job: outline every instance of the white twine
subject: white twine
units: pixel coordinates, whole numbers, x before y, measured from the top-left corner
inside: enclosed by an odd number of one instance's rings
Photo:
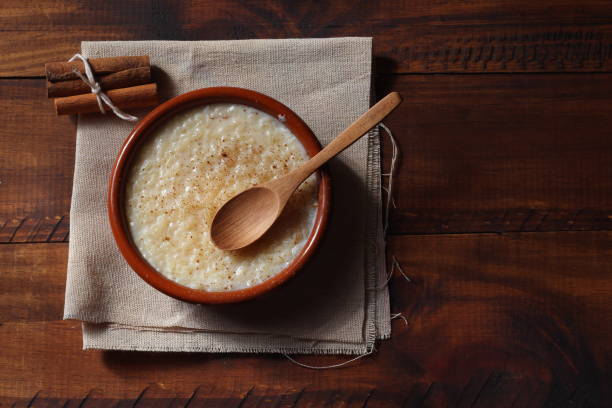
[[[395,313],[390,316],[390,320],[393,320],[398,318],[402,319],[405,323],[407,325],[409,324],[407,318],[401,313]]]
[[[137,121],[138,117],[125,113],[113,104],[112,100],[103,92],[98,82],[96,82],[93,72],[87,58],[78,53],[69,59],[69,63],[79,58],[83,62],[85,70],[86,76],[81,73],[78,69],[74,68],[72,70],[81,80],[91,88],[91,92],[96,96],[97,102],[100,109],[101,113],[105,114],[106,112],[104,104],[110,108],[117,117],[127,121]]]
[[[392,146],[392,155],[389,173],[383,174],[383,176],[388,176],[388,182],[386,187],[382,189],[387,193],[384,217],[384,235],[387,235],[389,224],[389,213],[391,205],[395,208],[396,206],[393,197],[394,178],[397,168],[397,163],[399,156],[399,148],[396,140],[392,132],[382,121],[379,125],[387,134]]]
[[[393,196],[391,194],[391,205],[394,207],[392,208],[397,208],[397,206]],[[389,191],[387,187],[383,186],[382,185],[382,190],[389,194]],[[390,175],[388,174],[383,174],[383,176],[387,177]]]
[[[387,277],[385,281],[382,285],[376,287],[377,290],[381,290],[387,287],[392,278],[396,267],[395,263],[392,263],[391,267],[387,275]]]
[[[408,282],[412,282],[411,278],[406,275],[401,265],[395,256],[392,256],[392,260],[393,264],[404,278]]]
[[[374,349],[367,352],[349,360],[336,364],[324,366],[313,366],[305,364],[295,360],[287,354],[283,353],[284,356],[292,362],[304,368],[316,370],[330,369],[342,367],[353,362],[358,360],[373,353]]]
[[[391,267],[387,275],[385,282],[381,285],[376,287],[375,289],[377,290],[381,290],[387,287],[393,276],[395,271],[398,270],[403,277],[404,277],[407,282],[412,282],[412,280],[406,275],[401,266],[399,262],[394,255],[393,257],[392,255],[392,260]]]

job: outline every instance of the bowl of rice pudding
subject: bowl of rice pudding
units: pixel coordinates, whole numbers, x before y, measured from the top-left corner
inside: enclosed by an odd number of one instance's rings
[[[325,168],[311,176],[294,193],[278,221],[260,240],[245,248],[234,251],[223,251],[213,244],[210,237],[210,224],[217,209],[227,200],[247,188],[279,177],[294,169],[321,150],[320,144],[308,126],[291,110],[279,102],[265,95],[241,88],[217,87],[201,89],[184,94],[167,101],[145,116],[135,127],[120,150],[110,178],[108,202],[110,225],[119,249],[126,261],[139,276],[153,287],[174,298],[193,303],[231,303],[252,299],[280,285],[296,274],[314,253],[326,227],[331,201],[330,180]]]

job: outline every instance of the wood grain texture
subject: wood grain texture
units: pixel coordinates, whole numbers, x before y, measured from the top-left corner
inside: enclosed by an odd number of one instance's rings
[[[391,230],[395,233],[435,233],[588,230],[610,229],[612,220],[612,141],[609,136],[612,123],[612,78],[609,74],[591,75],[493,75],[478,76],[455,75],[433,76],[382,76],[377,83],[380,94],[392,89],[400,92],[404,98],[402,105],[386,122],[399,140],[402,155],[396,179],[395,203],[397,207],[391,214]]]
[[[405,100],[386,122],[394,132],[403,154],[396,179],[395,202],[398,206],[391,213],[391,232],[416,234],[480,232],[530,232],[604,230],[612,230],[612,143],[608,129],[612,129],[612,75],[555,74],[547,75],[450,75],[432,76],[424,75],[380,76],[376,83],[379,96],[396,89]],[[45,80],[2,80],[0,84],[0,108],[5,130],[0,135],[4,148],[0,152],[0,221],[7,223],[0,230],[0,242],[27,242],[62,241],[66,238],[74,155],[75,124],[68,119],[55,117],[50,106],[40,108],[45,89]],[[389,166],[390,150],[387,144],[384,149],[385,169]],[[61,228],[53,232],[51,223],[63,217]],[[21,113],[15,114],[15,103]],[[12,236],[17,228],[22,232]]]
[[[19,217],[7,219],[0,219],[0,244],[15,243],[38,243],[45,242],[49,243],[62,242],[67,242],[69,233],[69,217],[66,215],[61,216],[27,217]]]
[[[612,402],[612,347],[609,341],[612,324],[612,282],[609,278],[612,232],[561,232],[541,234],[480,234],[409,236],[392,236],[389,251],[398,258],[412,282],[396,276],[391,283],[394,312],[402,312],[408,319],[408,326],[400,319],[394,320],[392,339],[380,342],[377,353],[339,370],[312,371],[299,368],[280,356],[228,355],[81,351],[81,331],[79,322],[60,322],[66,262],[66,244],[0,245],[1,270],[12,271],[7,279],[1,279],[0,335],[3,339],[0,358],[6,366],[0,373],[0,395],[5,403],[52,400],[110,404],[156,403],[165,406],[182,406],[185,400],[241,406],[365,406],[463,406],[606,406]],[[343,357],[321,356],[301,356],[300,361],[316,365],[343,361]]]
[[[67,262],[67,244],[48,245],[42,244],[28,244],[26,245],[0,245],[0,269],[2,273],[1,286],[0,319],[1,324],[8,322],[54,321],[61,320],[63,313],[63,296],[64,292]]]
[[[336,0],[324,3],[283,1],[195,0],[188,2],[104,1],[81,0],[61,1],[5,0],[0,18],[0,55],[0,76],[23,76],[42,75],[44,62],[69,59],[78,50],[81,40],[148,40],[163,39],[186,40],[351,36],[373,36],[380,72],[501,72],[608,71],[612,70],[612,10],[607,0],[591,0],[584,2],[569,0],[511,0],[497,1],[477,0],[468,2],[447,0],[435,1],[422,0],[397,2],[349,1]]]
[[[608,398],[612,379],[605,363],[610,357],[608,327],[612,327],[610,316],[596,312],[611,307],[612,303],[606,294],[612,287],[609,277],[609,262],[606,254],[610,247],[610,233],[565,232],[541,234],[509,234],[502,236],[490,234],[398,237],[392,240],[389,251],[396,255],[419,295],[407,296],[404,291],[405,285],[394,284],[392,296],[398,309],[406,311],[411,330],[392,337],[391,341],[401,349],[407,346],[424,358],[418,362],[431,375],[453,372],[458,381],[466,369],[474,374],[458,399],[479,400],[482,406],[511,406],[510,398],[525,398],[524,391],[536,400],[557,401],[549,406],[568,406],[568,400],[587,393],[593,398],[587,406],[600,406],[601,398]],[[522,384],[524,390],[519,392],[516,373],[529,371],[544,360],[555,361],[554,365],[540,371],[540,376]],[[500,359],[504,360],[504,368],[495,367]]]
[[[0,136],[0,222],[9,222],[9,228],[15,221],[20,222],[27,218],[46,223],[45,217],[63,216],[69,212],[75,149],[75,126],[71,118],[55,116],[52,103],[45,98],[46,91],[41,80],[1,80],[0,85],[0,121],[3,127]],[[0,243],[6,240],[5,231],[8,225],[4,225],[0,233]]]

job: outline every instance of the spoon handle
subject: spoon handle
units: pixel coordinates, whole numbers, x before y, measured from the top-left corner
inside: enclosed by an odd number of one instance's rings
[[[299,168],[300,172],[304,172],[306,174],[305,178],[332,158],[344,150],[355,142],[380,122],[398,106],[402,100],[400,94],[396,92],[391,92],[372,107],[355,121],[315,156]]]
[[[268,182],[264,186],[275,191],[283,204],[280,208],[281,210],[284,205],[293,192],[307,177],[329,160],[348,147],[360,138],[372,128],[380,122],[400,104],[401,100],[401,96],[396,92],[392,92],[386,96],[361,116],[316,155],[301,166],[291,172],[283,177]]]

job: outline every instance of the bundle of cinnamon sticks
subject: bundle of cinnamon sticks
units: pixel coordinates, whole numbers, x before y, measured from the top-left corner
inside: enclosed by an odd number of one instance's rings
[[[125,56],[121,57],[88,59],[96,81],[111,100],[115,106],[122,110],[125,109],[145,107],[158,104],[157,85],[152,81],[150,60],[148,56]],[[84,75],[86,74],[84,64],[81,60],[71,62],[54,62],[45,64],[45,69],[47,81],[47,92],[48,98],[53,98],[57,115],[96,112],[100,111],[96,95],[92,91],[90,87],[74,72],[75,69]]]

